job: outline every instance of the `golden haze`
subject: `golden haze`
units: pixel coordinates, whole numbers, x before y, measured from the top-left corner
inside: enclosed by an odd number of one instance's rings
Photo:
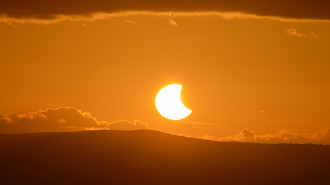
[[[112,122],[120,120],[141,120],[147,122],[151,129],[193,136],[207,135],[217,138],[232,135],[245,127],[260,133],[274,133],[282,129],[287,129],[295,132],[308,133],[329,128],[330,85],[330,26],[329,22],[297,21],[284,21],[261,17],[225,18],[212,14],[203,16],[193,15],[177,16],[166,14],[129,14],[92,21],[88,20],[64,21],[47,24],[4,22],[0,24],[0,50],[1,66],[0,70],[2,89],[0,93],[0,114],[34,111],[43,108],[69,106],[92,113],[97,119]],[[159,89],[171,83],[183,84],[182,97],[184,104],[195,112],[186,119],[174,123],[163,118],[155,110],[154,99]]]

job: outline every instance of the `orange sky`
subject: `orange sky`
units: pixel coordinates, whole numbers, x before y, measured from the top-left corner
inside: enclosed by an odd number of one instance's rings
[[[141,120],[147,122],[151,129],[194,136],[208,135],[216,137],[222,137],[234,134],[245,128],[261,133],[273,133],[283,129],[304,133],[313,132],[320,130],[329,129],[330,117],[330,24],[327,20],[317,21],[290,20],[238,15],[231,18],[204,12],[200,14],[194,13],[177,14],[173,13],[152,13],[122,14],[95,20],[67,20],[46,24],[10,21],[0,22],[0,81],[1,85],[0,98],[0,114],[34,111],[43,108],[68,106],[89,112],[99,120],[114,122],[120,120]],[[179,83],[183,85],[181,96],[186,106],[193,111],[189,117],[180,121],[169,121],[159,115],[154,104],[156,94],[162,87],[172,83]]]

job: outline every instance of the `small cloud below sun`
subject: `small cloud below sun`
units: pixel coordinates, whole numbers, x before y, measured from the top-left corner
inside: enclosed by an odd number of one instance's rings
[[[178,26],[177,22],[175,20],[171,19],[170,21],[169,19],[169,24],[173,26]]]

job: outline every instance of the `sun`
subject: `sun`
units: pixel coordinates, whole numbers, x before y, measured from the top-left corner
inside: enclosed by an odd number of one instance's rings
[[[161,89],[157,95],[155,101],[156,107],[159,113],[164,117],[171,120],[180,120],[185,118],[190,115],[192,111],[184,106],[182,102],[180,97],[180,93],[182,88],[182,85],[178,84],[171,84]]]

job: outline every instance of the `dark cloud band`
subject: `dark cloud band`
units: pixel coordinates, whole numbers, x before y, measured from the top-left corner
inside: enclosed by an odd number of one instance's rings
[[[138,1],[134,0],[66,0],[31,1],[22,0],[0,0],[0,14],[8,17],[17,18],[40,18],[49,19],[53,18],[57,15],[88,15],[94,13],[101,12],[108,13],[128,11],[149,11],[164,12],[168,11],[191,12],[205,12],[209,11],[216,12],[239,12],[258,15],[261,16],[271,16],[287,18],[304,19],[330,19],[330,13],[329,9],[330,5],[330,0],[247,0],[203,0],[199,1],[183,0],[169,0],[165,1],[145,0]]]

